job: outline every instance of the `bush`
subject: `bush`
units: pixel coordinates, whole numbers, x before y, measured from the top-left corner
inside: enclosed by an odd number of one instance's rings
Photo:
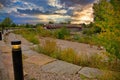
[[[47,55],[50,55],[55,52],[56,49],[57,51],[57,45],[55,41],[51,40],[45,40],[45,43],[43,43],[43,46],[42,46],[44,50]]]
[[[52,31],[44,29],[43,27],[37,27],[37,31],[39,35],[39,36],[48,37],[52,36]]]
[[[59,58],[60,50],[60,48],[59,48],[54,40],[45,40],[45,42],[40,45],[36,48],[34,49],[40,53],[42,53],[55,58]]]
[[[63,27],[58,31],[57,36],[57,38],[60,39],[64,39],[66,37],[64,36],[69,36],[70,35],[70,31],[65,27]]]
[[[75,63],[77,61],[75,61],[77,56],[76,52],[71,48],[67,48],[69,49],[66,49],[62,51],[61,51],[60,55],[60,59],[64,61],[70,62],[71,63]]]

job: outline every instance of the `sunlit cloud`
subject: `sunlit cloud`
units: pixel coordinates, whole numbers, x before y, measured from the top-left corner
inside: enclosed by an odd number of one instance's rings
[[[48,5],[55,7],[57,7],[59,9],[63,7],[64,7],[61,3],[60,5],[60,0],[48,0]]]
[[[74,12],[72,18],[72,23],[75,24],[85,23],[88,24],[88,23],[93,22],[94,16],[93,17],[93,12],[94,12],[92,7],[94,6],[91,4],[89,5],[88,5],[82,9],[83,10],[79,12],[77,11]]]
[[[59,22],[65,21],[66,19],[70,19],[72,17],[67,15],[66,16],[62,15],[59,15],[55,14],[57,15],[52,14],[48,15],[41,14],[36,16],[36,17],[40,19],[42,22],[46,22],[46,23],[50,21]]]
[[[55,13],[60,14],[66,14],[67,12],[68,11],[63,9],[61,10],[56,10]]]
[[[13,19],[14,19],[15,22],[19,23],[19,21],[21,21],[20,23],[25,22],[30,23],[34,22],[33,23],[45,22],[45,23],[50,21],[51,20],[58,23],[58,22],[71,21],[71,23],[75,24],[86,23],[91,23],[89,22],[93,21],[94,15],[93,17],[93,12],[92,5],[95,1],[99,1],[97,0],[0,0],[0,15],[2,15],[2,17],[0,17],[0,20],[4,19],[5,17],[9,17]]]

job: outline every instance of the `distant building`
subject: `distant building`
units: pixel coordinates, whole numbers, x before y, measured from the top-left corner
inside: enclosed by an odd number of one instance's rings
[[[82,25],[78,25],[70,24],[47,24],[43,26],[45,29],[59,29],[63,27],[65,27],[71,31],[78,31],[82,30]]]

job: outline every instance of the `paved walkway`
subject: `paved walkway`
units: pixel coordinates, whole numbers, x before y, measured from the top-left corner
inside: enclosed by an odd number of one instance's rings
[[[23,60],[24,72],[25,80],[83,80],[81,76],[81,75],[85,77],[87,79],[91,78],[95,79],[97,76],[101,74],[101,71],[97,69],[84,67],[79,66],[68,63],[63,61],[57,60],[53,58],[47,56],[36,52],[31,49],[32,46],[34,46],[33,44],[29,42],[19,35],[16,35],[12,33],[10,33],[6,38],[6,42],[5,44],[2,40],[0,43],[0,50],[3,58],[3,62],[6,67],[6,68],[8,72],[9,78],[8,80],[14,80],[13,77],[14,79],[12,64],[11,48],[10,43],[12,40],[16,40],[17,39],[22,41],[22,46]]]

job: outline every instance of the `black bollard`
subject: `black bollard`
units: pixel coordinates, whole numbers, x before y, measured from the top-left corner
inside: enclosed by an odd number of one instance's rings
[[[2,40],[2,32],[0,32],[0,40]]]
[[[13,41],[11,42],[12,48],[12,57],[13,61],[14,75],[14,80],[24,80],[23,74],[23,70],[22,57],[22,53],[20,43],[21,45],[21,41]]]

